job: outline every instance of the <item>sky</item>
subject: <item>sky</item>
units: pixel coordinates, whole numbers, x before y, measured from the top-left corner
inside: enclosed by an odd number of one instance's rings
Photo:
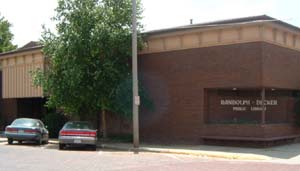
[[[171,27],[185,25],[189,24],[191,18],[193,19],[193,23],[200,23],[210,21],[243,17],[261,15],[265,14],[284,21],[293,25],[300,27],[300,0],[142,0],[144,10],[142,23],[144,24],[146,31]],[[14,35],[13,43],[18,45],[20,47],[31,41],[36,41],[40,39],[42,30],[42,25],[44,25],[48,28],[55,29],[55,24],[49,19],[55,15],[55,9],[57,5],[57,0],[0,0],[0,14],[3,16],[12,24],[11,31]]]

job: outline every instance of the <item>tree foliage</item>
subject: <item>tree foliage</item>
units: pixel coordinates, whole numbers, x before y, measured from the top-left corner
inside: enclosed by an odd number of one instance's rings
[[[56,10],[57,14],[53,19],[56,23],[57,34],[45,29],[42,37],[42,41],[44,45],[43,51],[48,61],[48,66],[44,71],[40,70],[35,72],[34,79],[35,84],[41,85],[49,97],[47,103],[48,106],[62,109],[69,114],[77,114],[84,118],[88,115],[99,113],[102,110],[114,112],[127,116],[130,112],[127,105],[128,101],[132,101],[131,88],[123,89],[119,87],[127,82],[131,77],[131,0],[59,0]],[[141,19],[141,6],[138,2],[138,19]],[[144,98],[140,101],[150,104],[149,98]],[[123,97],[123,101],[118,99],[122,93],[128,95]],[[142,30],[142,25],[138,22],[138,30]],[[141,48],[142,42],[139,37],[139,47]],[[133,107],[130,103],[129,108]]]
[[[11,24],[3,17],[0,16],[0,53],[1,53],[13,50],[17,48],[17,46],[12,44],[13,35],[10,31]]]

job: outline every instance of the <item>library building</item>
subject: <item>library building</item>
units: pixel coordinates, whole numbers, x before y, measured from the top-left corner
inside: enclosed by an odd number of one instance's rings
[[[268,16],[267,15],[209,22],[151,31],[143,33],[145,38],[145,46],[138,56],[138,70],[139,78],[154,103],[154,109],[150,111],[141,108],[139,117],[140,133],[141,142],[188,144],[219,144],[240,145],[244,144],[259,145],[270,145],[296,141],[300,136],[300,28]],[[0,86],[2,90],[0,102],[0,115],[7,123],[17,117],[40,117],[46,113],[44,106],[45,100],[42,89],[32,86],[30,71],[36,68],[44,68],[44,57],[41,50],[42,46],[31,42],[24,47],[14,51],[0,54]],[[111,118],[110,122],[117,122],[108,129],[113,133],[130,133],[132,129],[130,121],[120,122]]]

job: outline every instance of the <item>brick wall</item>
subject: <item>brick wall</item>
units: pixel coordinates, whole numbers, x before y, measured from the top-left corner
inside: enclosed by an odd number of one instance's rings
[[[273,85],[279,88],[288,88],[297,89],[300,85],[300,72],[285,72],[280,65],[280,61],[286,60],[282,57],[274,57],[278,60],[276,66],[281,70],[281,74],[277,79],[276,72],[271,69],[271,64],[267,63],[263,55],[267,50],[271,57],[277,55],[268,51],[281,51],[280,55],[286,55],[297,58],[300,62],[299,52],[260,42],[202,48],[139,55],[139,76],[149,93],[154,102],[155,108],[155,112],[149,112],[142,110],[140,116],[140,134],[142,141],[155,142],[163,142],[170,143],[174,142],[193,143],[201,142],[201,136],[206,134],[210,131],[217,130],[214,132],[225,131],[228,135],[234,134],[233,129],[240,129],[236,126],[226,129],[220,128],[220,129],[214,128],[208,129],[205,124],[205,107],[207,102],[204,100],[206,95],[204,90],[208,88],[230,88],[234,87],[241,88],[259,88],[268,85]],[[250,135],[260,135],[259,128],[243,126],[239,134],[237,131],[236,135],[241,135],[247,133]],[[299,67],[298,63],[293,63],[294,59],[290,59],[287,65],[293,68]],[[271,82],[269,79],[283,81],[286,83],[275,82]],[[284,73],[289,74],[289,78],[283,79]]]
[[[289,89],[300,89],[300,81],[299,77],[300,69],[300,52],[286,48],[279,47],[271,44],[265,43],[263,43],[262,46],[263,52],[262,65],[263,71],[262,69],[263,84],[268,87],[275,87]]]
[[[3,125],[2,125],[3,127],[10,124],[17,116],[17,100],[15,99],[3,99],[2,102],[2,106],[1,110],[3,114],[2,116],[3,121]]]

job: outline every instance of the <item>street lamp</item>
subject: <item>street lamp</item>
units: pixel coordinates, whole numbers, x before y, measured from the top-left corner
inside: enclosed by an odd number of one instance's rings
[[[138,80],[137,57],[137,35],[136,12],[136,0],[132,0],[132,65],[133,85],[133,147],[135,148],[139,148],[139,108],[140,100],[138,92]]]

